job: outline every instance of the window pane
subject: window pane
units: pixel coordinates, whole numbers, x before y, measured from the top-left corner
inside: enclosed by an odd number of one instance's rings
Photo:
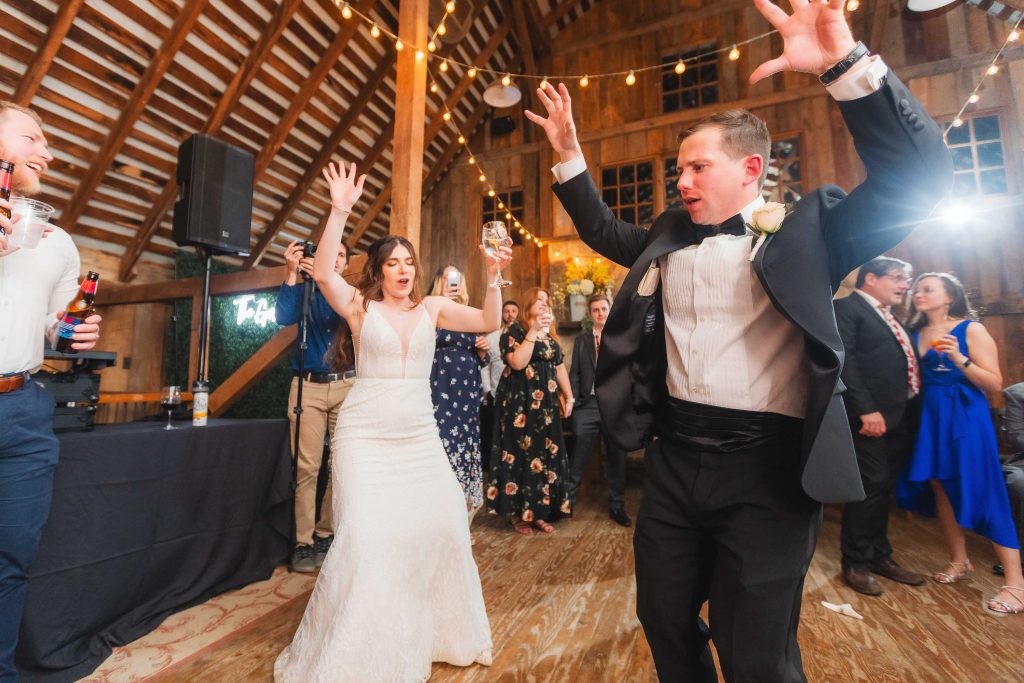
[[[653,164],[650,162],[644,162],[637,164],[637,181],[650,181],[653,177]]]
[[[789,181],[798,181],[802,179],[800,161],[794,161],[786,165],[785,178]]]
[[[635,182],[635,167],[632,165],[619,167],[619,183],[622,185],[629,184]]]
[[[679,77],[671,70],[670,70],[662,75],[662,87],[664,93],[679,89]]]
[[[506,203],[515,208],[521,208],[523,205],[523,195],[522,191],[513,191],[508,199],[506,199]]]
[[[955,170],[968,170],[973,169],[974,165],[972,151],[970,146],[955,147],[950,150],[953,160]]]
[[[636,187],[631,185],[620,187],[619,194],[620,203],[624,205],[636,203]]]
[[[605,203],[610,206],[617,206],[619,202],[618,201],[618,191],[614,188],[604,190],[602,194],[602,198]]]
[[[709,83],[717,81],[717,64],[711,62],[710,64],[702,65],[699,71],[699,75],[701,83]]]
[[[653,201],[653,184],[649,183],[645,183],[637,185],[637,202],[640,203]]]
[[[621,220],[632,223],[636,223],[636,215],[634,207],[625,207],[620,210],[619,215]]]
[[[680,77],[680,87],[692,87],[697,85],[698,71],[697,67],[689,66],[685,72]]]
[[[947,129],[947,145],[952,145],[969,143],[970,139],[968,126],[964,125],[959,127],[954,127],[949,125]]]
[[[483,213],[493,212],[495,203],[493,198],[485,195],[483,198]]]
[[[982,171],[980,174],[981,188],[982,194],[995,194],[1006,193],[1008,189],[1006,177],[1006,173],[1004,169]]]
[[[979,141],[990,140],[996,140],[1000,138],[1000,132],[998,116],[990,116],[980,117],[973,120],[975,135],[975,139]]]
[[[701,88],[701,96],[702,104],[706,105],[718,102],[718,90],[717,86],[709,86]]]
[[[604,186],[617,185],[617,168],[606,168],[602,170],[602,185]]]
[[[977,194],[977,190],[975,176],[974,172],[967,172],[965,173],[956,173],[954,177],[953,196],[971,196]]]
[[[1000,142],[993,142],[989,143],[981,144],[977,146],[979,167],[983,168],[1000,167],[1004,166],[1002,146]]]
[[[639,224],[646,225],[653,221],[653,205],[649,204],[639,206],[638,212]]]
[[[663,112],[668,113],[680,110],[680,98],[678,93],[672,93],[663,96]]]
[[[698,106],[697,90],[687,90],[682,92],[681,96],[682,98],[682,104],[684,108],[693,108]]]

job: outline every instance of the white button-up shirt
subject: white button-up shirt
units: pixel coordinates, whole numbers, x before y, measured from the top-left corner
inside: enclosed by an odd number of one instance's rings
[[[56,228],[33,249],[21,249],[0,258],[0,374],[36,370],[42,365],[44,349],[49,334],[56,324],[56,313],[64,308],[74,297],[79,287],[80,257],[71,237],[60,228]]]

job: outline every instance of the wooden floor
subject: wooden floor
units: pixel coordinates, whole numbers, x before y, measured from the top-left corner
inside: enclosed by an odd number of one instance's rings
[[[608,519],[600,490],[579,504],[575,520],[560,523],[554,536],[516,537],[495,517],[480,514],[474,522],[475,548],[496,647],[493,666],[462,668],[435,664],[431,682],[536,681],[625,681],[643,683],[657,680],[649,649],[635,615],[635,592],[630,529],[619,528]],[[981,539],[970,537],[968,547],[977,571],[969,582],[947,587],[931,582],[917,589],[882,580],[887,593],[878,599],[862,596],[847,588],[839,578],[838,511],[829,508],[807,580],[799,638],[808,679],[813,682],[855,681],[936,682],[1024,681],[1024,616],[997,618],[984,613],[980,603],[997,588],[998,580],[986,569],[994,562],[991,548]],[[169,681],[271,681],[275,656],[289,643],[309,598],[305,595],[154,680]],[[944,552],[940,533],[935,523],[893,512],[890,532],[898,562],[916,569],[931,570],[943,564]],[[841,616],[822,607],[820,602],[851,603],[865,620]],[[634,514],[639,503],[639,486],[631,486],[627,509]]]

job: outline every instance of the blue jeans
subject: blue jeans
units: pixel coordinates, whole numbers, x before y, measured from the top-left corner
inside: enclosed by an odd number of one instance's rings
[[[52,427],[54,400],[48,392],[31,380],[21,390],[0,394],[0,682],[16,681],[17,675],[14,660],[22,613],[26,597],[28,571],[37,554],[42,530],[50,508],[54,474],[59,452],[59,444]]]

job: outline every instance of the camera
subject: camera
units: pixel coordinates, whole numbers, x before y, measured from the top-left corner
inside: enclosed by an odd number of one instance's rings
[[[316,251],[317,247],[316,244],[308,241],[303,241],[303,258],[311,258],[315,256]]]

